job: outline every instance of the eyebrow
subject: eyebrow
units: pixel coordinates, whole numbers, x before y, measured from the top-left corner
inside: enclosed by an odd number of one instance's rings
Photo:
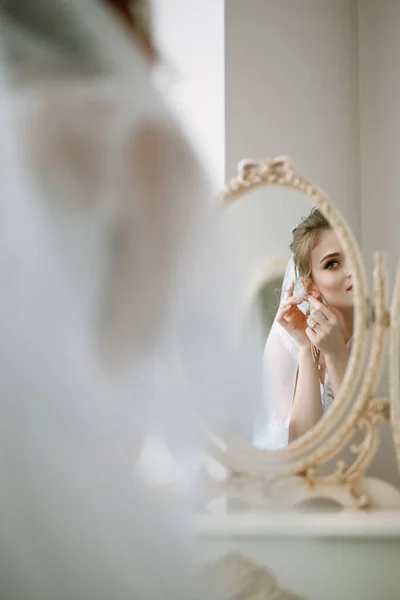
[[[325,260],[329,258],[331,258],[341,256],[340,252],[336,252],[329,254],[324,257],[320,262],[320,264]]]

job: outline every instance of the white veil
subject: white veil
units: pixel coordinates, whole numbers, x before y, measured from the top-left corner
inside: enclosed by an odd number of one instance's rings
[[[167,396],[157,378],[170,294],[179,273],[191,263],[189,238],[201,221],[201,208],[209,204],[208,187],[199,163],[150,85],[148,67],[134,45],[92,0],[5,0],[0,3],[0,137],[0,283],[0,434],[2,447],[0,465],[0,597],[36,600],[97,599],[177,600],[210,594],[193,584],[193,549],[189,535],[190,497],[173,500],[165,491],[152,492],[131,472],[135,438],[143,433],[154,415],[168,436],[173,414],[176,434],[183,429],[179,457],[198,450],[194,428],[170,379]],[[106,351],[123,348],[124,363],[114,356],[113,369],[105,369],[96,352],[103,324],[111,313],[122,318],[112,319],[103,339]],[[150,135],[138,155],[129,142],[141,131]],[[135,243],[134,251],[115,234],[129,225],[126,241]],[[210,405],[214,387],[210,385]]]
[[[289,424],[298,366],[298,347],[295,341],[275,319],[268,336],[265,346],[263,358],[264,376],[264,412],[259,421],[263,424],[257,428],[254,443],[259,447],[269,449],[276,449],[286,446],[288,442]],[[288,261],[283,283],[280,304],[283,302],[292,283],[295,283],[293,295],[305,295],[305,289],[296,272],[293,256]],[[299,307],[306,315],[309,311],[309,306],[307,302],[303,302]]]

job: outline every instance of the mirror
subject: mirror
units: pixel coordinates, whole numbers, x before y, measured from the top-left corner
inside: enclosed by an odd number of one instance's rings
[[[175,340],[176,354],[186,391],[194,381],[203,405],[211,398],[218,399],[210,409],[204,426],[209,440],[206,456],[216,460],[215,464],[207,463],[207,469],[222,466],[228,476],[227,482],[215,487],[215,474],[209,470],[211,497],[226,492],[231,497],[247,497],[246,481],[260,487],[252,501],[263,506],[284,493],[284,488],[306,496],[310,489],[324,496],[327,489],[338,484],[341,502],[347,505],[367,506],[362,487],[354,487],[370,462],[379,432],[378,425],[386,418],[387,408],[384,402],[374,398],[382,367],[385,332],[385,266],[383,257],[377,253],[374,274],[374,321],[368,300],[365,273],[356,242],[348,226],[323,191],[300,174],[289,158],[279,157],[271,160],[240,161],[237,175],[228,181],[217,208],[219,216],[213,232],[202,247],[188,295],[184,293],[175,308],[185,326]],[[319,466],[328,464],[352,438],[358,428],[366,431],[365,442],[351,444],[352,462],[336,461],[333,472],[326,476],[317,471]],[[296,406],[296,435],[291,431]],[[303,247],[303,263],[296,262]],[[296,323],[289,323],[287,308]],[[221,240],[227,248],[219,253]],[[303,418],[301,431],[297,414]],[[209,344],[213,330],[215,343]],[[301,331],[290,331],[289,324]],[[203,311],[196,310],[200,300]],[[314,485],[320,481],[322,489]]]
[[[233,325],[236,346],[251,347],[253,359],[260,362],[261,385],[257,402],[248,407],[253,411],[252,418],[246,415],[247,424],[251,429],[245,433],[256,447],[269,450],[282,449],[311,431],[329,410],[340,392],[350,357],[354,325],[353,280],[351,262],[335,230],[323,210],[312,203],[298,188],[266,185],[261,187],[252,187],[234,202],[227,193],[223,226],[224,234],[235,241],[235,306],[233,311],[236,321]],[[243,162],[240,167],[244,173],[254,168],[251,163]]]

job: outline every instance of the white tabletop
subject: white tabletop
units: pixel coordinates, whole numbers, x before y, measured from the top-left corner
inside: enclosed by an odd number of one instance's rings
[[[314,513],[301,514],[291,513],[251,513],[201,514],[197,516],[195,525],[198,535],[205,537],[259,537],[263,536],[274,537],[341,538],[400,538],[400,511],[377,510],[368,512],[358,511],[345,511],[338,513]]]

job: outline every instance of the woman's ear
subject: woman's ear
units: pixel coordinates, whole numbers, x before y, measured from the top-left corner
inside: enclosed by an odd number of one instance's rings
[[[304,278],[302,283],[306,293],[306,295],[311,296],[315,296],[319,295],[319,292],[315,284],[311,278]]]

